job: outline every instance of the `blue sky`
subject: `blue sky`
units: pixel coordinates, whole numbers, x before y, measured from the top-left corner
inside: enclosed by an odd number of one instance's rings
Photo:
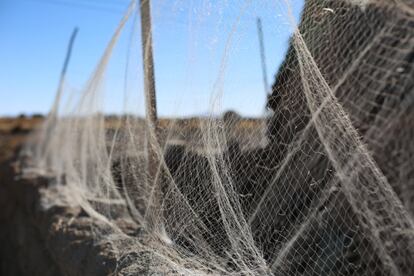
[[[161,116],[183,116],[204,114],[209,111],[212,92],[220,88],[223,93],[220,110],[233,109],[247,116],[256,116],[262,113],[265,101],[256,25],[256,19],[259,15],[263,21],[268,77],[270,83],[285,54],[291,30],[286,18],[283,1],[252,1],[246,8],[246,0],[152,0],[155,66],[158,110]],[[92,73],[128,5],[129,0],[0,0],[0,61],[0,116],[36,113],[45,113],[50,109],[56,90],[69,36],[75,26],[80,29],[75,45],[67,76],[68,84],[75,89],[81,90]],[[109,64],[105,85],[106,91],[105,112],[119,112],[122,108],[122,99],[127,61],[129,57],[128,89],[142,94],[142,77],[139,26],[134,26],[131,19],[126,27]],[[228,52],[224,79],[217,85],[223,54],[233,26],[243,10]],[[297,19],[303,6],[302,0],[293,0],[292,7]],[[140,96],[129,103],[129,111],[139,106]]]

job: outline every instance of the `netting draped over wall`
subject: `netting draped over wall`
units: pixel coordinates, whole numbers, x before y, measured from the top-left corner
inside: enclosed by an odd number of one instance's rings
[[[156,139],[148,139],[148,125],[145,118],[132,114],[109,119],[102,116],[100,102],[105,95],[100,92],[106,65],[123,25],[136,7],[132,4],[109,45],[99,66],[82,94],[67,114],[51,114],[26,151],[32,155],[32,170],[59,175],[57,183],[66,202],[82,206],[85,211],[108,225],[103,234],[96,229],[97,236],[106,238],[118,247],[120,257],[144,248],[161,260],[167,273],[187,274],[286,275],[414,275],[414,150],[413,146],[414,32],[413,2],[407,1],[307,0],[300,23],[294,30],[285,60],[277,73],[267,104],[268,112],[262,118],[246,119],[230,111],[220,118],[215,115],[189,119],[159,119]],[[150,175],[151,167],[150,154],[154,154],[158,164],[155,176]],[[219,91],[212,99],[214,112],[222,96]],[[125,223],[134,227],[141,231],[126,231]],[[252,4],[248,1],[241,6],[247,11]],[[286,13],[286,21],[291,23],[290,14]]]

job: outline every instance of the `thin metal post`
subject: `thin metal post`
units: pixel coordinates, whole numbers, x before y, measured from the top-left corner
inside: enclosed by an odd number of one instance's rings
[[[257,25],[259,41],[260,48],[260,52],[262,69],[263,79],[265,91],[266,95],[267,95],[269,91],[269,87],[268,83],[267,74],[266,61],[264,43],[262,27],[262,23],[260,18],[257,18]]]
[[[63,88],[67,70],[71,56],[71,55],[76,37],[78,32],[78,28],[76,27],[75,27],[71,35],[69,40],[66,54],[64,62],[60,76],[59,84],[54,103],[50,112],[51,117],[52,116],[56,116],[56,115],[58,111],[58,106],[60,102]]]
[[[50,142],[52,138],[52,132],[55,130],[57,123],[58,110],[61,99],[65,81],[67,69],[70,61],[71,55],[76,37],[79,29],[75,27],[71,35],[69,40],[65,58],[61,73],[57,91],[55,97],[54,102],[45,122],[43,132],[42,130],[40,140],[45,141],[38,146],[36,154],[40,157],[44,159],[47,155],[47,153],[50,148]]]

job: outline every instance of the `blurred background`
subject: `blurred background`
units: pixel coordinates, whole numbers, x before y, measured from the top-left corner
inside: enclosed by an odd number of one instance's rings
[[[243,116],[256,117],[263,113],[266,99],[260,55],[257,18],[262,18],[268,85],[272,83],[273,77],[284,58],[292,28],[285,15],[286,9],[282,1],[266,1],[250,4],[246,1],[215,0],[211,1],[151,0],[154,44],[155,73],[157,92],[158,113],[162,117],[200,116],[208,113],[210,98],[218,79],[223,76],[221,110],[235,110]],[[56,92],[69,38],[74,28],[79,28],[66,77],[66,87],[80,92],[93,72],[107,45],[129,4],[129,0],[1,0],[0,5],[0,59],[3,63],[0,67],[0,117],[21,115],[46,114],[50,109]],[[108,92],[105,102],[105,112],[109,114],[125,112],[122,98],[126,76],[133,85],[127,88],[131,91],[142,89],[142,70],[139,21],[135,18],[129,21],[113,54],[105,80],[105,86]],[[303,0],[296,0],[291,3],[294,16],[298,20],[303,4]],[[219,76],[223,58],[227,50],[226,74]],[[225,45],[234,29],[232,46]],[[130,105],[128,112],[134,112],[134,107]]]

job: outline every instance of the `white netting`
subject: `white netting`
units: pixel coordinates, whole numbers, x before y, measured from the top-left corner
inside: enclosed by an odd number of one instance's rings
[[[213,64],[222,53],[216,68],[216,81],[208,83],[211,93],[209,114],[198,118],[159,119],[155,127],[145,118],[144,91],[135,83],[142,73],[137,54],[130,53],[131,64],[122,99],[125,115],[108,118],[103,117],[105,90],[102,85],[111,53],[130,15],[136,14],[137,6],[132,3],[86,88],[79,94],[65,90],[66,101],[57,104],[42,129],[28,148],[36,171],[55,174],[67,203],[83,206],[84,211],[109,225],[105,231],[96,229],[98,236],[112,242],[119,249],[120,258],[145,250],[162,263],[164,272],[181,274],[294,275],[414,275],[414,152],[413,147],[414,69],[414,5],[413,1],[353,0],[306,0],[300,24],[295,26],[290,3],[279,1],[190,1],[152,1],[153,23],[175,21],[182,5],[191,5],[189,19],[182,31],[190,32],[194,41],[210,43],[211,52],[203,53],[191,42],[188,50],[189,70],[198,70],[196,59],[209,54]],[[272,28],[291,28],[293,32],[288,52],[276,77],[267,101],[267,109],[260,118],[246,119],[230,111],[221,117],[226,73],[231,74],[229,64],[243,48],[238,42],[245,32],[243,20],[256,16],[257,9],[285,17],[287,25]],[[207,19],[213,13],[234,19],[229,26],[226,21],[211,22]],[[128,257],[130,273],[138,273],[142,268],[134,258]],[[247,103],[264,91],[253,91],[248,95],[230,94],[233,98],[244,97]],[[188,89],[209,90],[192,84],[191,78],[198,79],[195,72],[188,80]],[[217,39],[225,39],[224,49],[215,49]],[[139,41],[135,33],[137,20],[133,21],[133,40]],[[208,38],[199,38],[198,29],[208,29],[203,32]],[[137,114],[128,113],[131,109],[139,109]]]

